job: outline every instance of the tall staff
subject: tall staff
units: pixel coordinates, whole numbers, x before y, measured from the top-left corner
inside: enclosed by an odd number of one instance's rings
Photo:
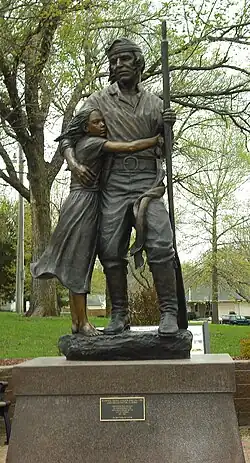
[[[179,328],[184,329],[188,328],[187,314],[186,301],[181,267],[177,251],[176,242],[175,220],[174,213],[173,188],[172,161],[172,128],[169,123],[164,122],[164,141],[166,165],[167,187],[169,211],[169,216],[173,234],[173,243],[175,251],[176,269],[176,281],[178,301],[178,322]],[[168,42],[166,34],[166,21],[162,21],[162,28],[161,54],[162,62],[163,86],[163,94],[164,110],[170,109],[170,86],[169,71],[168,48]]]
[[[167,187],[168,196],[169,212],[170,221],[173,233],[174,248],[176,248],[176,236],[175,227],[174,208],[173,195],[172,154],[172,128],[169,124],[164,122],[164,139],[165,151],[166,165]],[[162,21],[162,34],[161,51],[162,63],[163,85],[163,95],[164,109],[170,109],[170,86],[169,71],[168,48],[168,42],[166,34],[166,21]]]
[[[16,278],[16,289],[15,293],[16,313],[24,313],[24,200],[21,194],[19,194],[18,220],[18,228],[17,251]],[[20,183],[23,184],[24,170],[23,172],[24,166],[23,167],[24,162],[22,148],[19,143],[19,162],[18,166]]]

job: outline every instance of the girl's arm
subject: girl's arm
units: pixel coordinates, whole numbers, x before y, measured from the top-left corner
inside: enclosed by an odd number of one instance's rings
[[[160,135],[157,135],[157,136],[145,139],[141,139],[132,141],[131,142],[113,141],[108,140],[104,143],[103,147],[103,151],[106,152],[136,152],[140,151],[156,146],[157,144],[160,140]]]
[[[90,184],[95,180],[96,176],[96,174],[90,169],[86,166],[82,165],[76,160],[74,148],[70,145],[70,140],[65,139],[60,142],[60,151],[63,156],[66,160],[68,165],[69,170],[79,179],[80,183],[81,183],[86,186]]]

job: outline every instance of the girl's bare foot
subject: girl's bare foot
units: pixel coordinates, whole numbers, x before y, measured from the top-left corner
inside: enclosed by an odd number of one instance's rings
[[[72,323],[72,329],[71,327],[72,333],[72,334],[76,334],[78,331],[78,326],[76,324]]]
[[[103,334],[99,331],[92,325],[88,322],[84,325],[84,326],[79,329],[79,333],[84,334],[82,335],[90,337],[97,336]]]

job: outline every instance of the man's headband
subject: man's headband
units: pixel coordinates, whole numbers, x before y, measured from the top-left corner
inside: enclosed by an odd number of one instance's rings
[[[130,40],[124,37],[120,37],[122,38],[115,39],[111,44],[106,50],[105,50],[109,60],[113,55],[114,55],[125,52],[138,52],[142,54],[142,50],[141,49],[137,44]]]

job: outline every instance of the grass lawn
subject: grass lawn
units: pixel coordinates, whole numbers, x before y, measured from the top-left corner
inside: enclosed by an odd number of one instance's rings
[[[58,338],[62,335],[71,333],[71,320],[69,315],[65,315],[60,317],[48,317],[44,318],[34,317],[26,317],[13,313],[8,313],[0,312],[0,358],[25,358],[45,356],[58,356],[58,351],[57,346]],[[109,322],[105,318],[91,318],[91,321],[97,326],[105,326]]]
[[[240,339],[250,339],[250,326],[245,326],[223,325],[219,325],[209,324],[210,340],[211,353],[227,353],[234,357],[240,357]]]
[[[17,314],[0,312],[0,358],[30,358],[42,356],[58,356],[57,342],[59,337],[64,334],[70,333],[70,329],[71,323],[69,315],[59,317],[43,318],[27,318]],[[215,325],[209,324],[211,349],[212,353],[228,353],[234,357],[240,356],[240,340],[244,338],[250,338],[250,326],[247,327],[239,326]],[[91,318],[92,323],[96,326],[106,326],[108,320],[105,318]]]

